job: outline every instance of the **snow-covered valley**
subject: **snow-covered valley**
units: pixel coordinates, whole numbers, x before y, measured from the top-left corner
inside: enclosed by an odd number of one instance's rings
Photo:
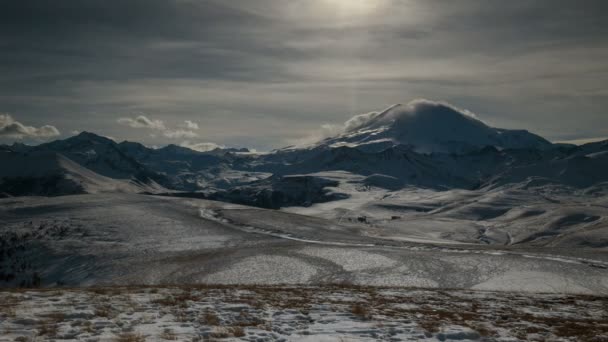
[[[350,119],[338,135],[304,146],[293,146],[265,153],[253,153],[246,149],[222,149],[200,152],[173,145],[155,149],[133,142],[117,142],[88,132],[37,146],[0,146],[0,258],[0,287],[4,288],[0,327],[9,340],[36,338],[137,341],[163,339],[190,340],[220,338],[252,340],[343,341],[354,340],[606,340],[608,281],[608,141],[577,146],[551,143],[533,133],[493,128],[451,105],[418,101]],[[217,321],[206,322],[199,317],[212,309]],[[15,288],[56,288],[52,290],[15,290]],[[45,303],[50,309],[35,309]]]
[[[128,194],[99,194],[41,198],[14,198],[0,200],[0,219],[3,223],[2,242],[5,252],[3,260],[4,286],[30,285],[35,273],[42,286],[57,286],[208,283],[213,284],[308,284],[343,283],[369,285],[483,289],[492,290],[597,294],[608,294],[608,259],[604,248],[576,248],[499,245],[442,243],[427,237],[426,242],[408,238],[407,231],[386,236],[379,230],[364,222],[343,224],[338,221],[290,213],[203,200]],[[450,221],[443,228],[449,231]]]

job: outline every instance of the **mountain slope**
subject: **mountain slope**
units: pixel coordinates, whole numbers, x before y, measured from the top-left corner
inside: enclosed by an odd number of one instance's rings
[[[564,158],[545,160],[532,164],[517,166],[509,168],[495,176],[489,183],[495,186],[498,185],[518,183],[525,183],[531,186],[538,186],[548,183],[559,184],[579,188],[586,188],[604,182],[608,182],[608,150],[584,155],[571,155]]]
[[[27,153],[9,152],[0,152],[0,165],[4,165],[0,170],[0,193],[11,196],[38,195],[53,196],[74,194],[108,192],[140,192],[151,188],[140,184],[108,178],[91,171],[55,152],[31,152]]]
[[[167,178],[155,171],[149,169],[131,157],[121,151],[113,140],[87,132],[83,132],[78,135],[63,140],[59,140],[33,147],[30,151],[50,151],[62,154],[68,158],[84,167],[109,178],[127,180],[136,180],[137,182],[154,185],[156,183],[163,185],[167,184]]]
[[[125,141],[118,144],[118,148],[127,155],[131,157],[149,169],[166,175],[171,186],[175,189],[190,191],[199,190],[211,187],[225,188],[254,180],[258,180],[270,176],[266,174],[257,174],[250,171],[247,165],[249,158],[238,153],[246,152],[246,149],[217,149],[205,152],[195,151],[191,149],[173,144],[157,149],[148,148],[138,143]]]

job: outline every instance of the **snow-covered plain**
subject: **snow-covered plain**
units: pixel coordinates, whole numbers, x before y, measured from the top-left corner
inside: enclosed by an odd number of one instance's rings
[[[173,286],[169,287],[119,287],[80,289],[0,291],[0,341],[77,341],[163,341],[167,340],[196,341],[455,341],[603,341],[608,340],[608,299],[604,297],[546,294],[529,295],[509,293],[456,290],[442,291],[419,289],[339,286]]]
[[[1,242],[5,252],[2,262],[3,286],[31,285],[37,277],[40,286],[196,284],[320,284],[345,283],[362,285],[405,286],[440,288],[478,288],[490,290],[593,294],[608,294],[608,259],[603,249],[537,247],[473,244],[444,244],[396,239],[379,233],[367,223],[342,224],[338,221],[284,212],[203,200],[128,194],[92,194],[49,198],[37,197],[0,199]]]
[[[329,192],[341,193],[345,199],[313,204],[307,207],[297,206],[282,208],[287,212],[319,217],[346,224],[363,220],[367,227],[365,234],[386,239],[445,244],[485,244],[489,245],[550,247],[566,249],[591,248],[605,252],[608,246],[608,189],[605,182],[582,190],[560,185],[548,185],[528,188],[521,184],[496,188],[471,190],[457,189],[442,191],[419,188],[409,188],[393,190],[369,184],[369,177],[339,171],[314,173],[312,176],[335,181],[337,186],[324,188]]]

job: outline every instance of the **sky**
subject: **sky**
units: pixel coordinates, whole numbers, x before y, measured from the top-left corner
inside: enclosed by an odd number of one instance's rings
[[[494,127],[526,129],[554,141],[608,137],[608,1],[385,0],[65,0],[57,1],[5,0],[0,11],[0,144],[16,141],[34,143],[68,137],[85,130],[117,139],[143,142],[149,146],[175,144],[200,148],[217,145],[268,150],[324,135],[353,116],[420,98],[447,102],[470,111]]]

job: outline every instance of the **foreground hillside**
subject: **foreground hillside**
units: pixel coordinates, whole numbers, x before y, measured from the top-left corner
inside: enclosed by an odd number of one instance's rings
[[[191,284],[325,284],[346,283],[363,285],[477,289],[490,290],[594,294],[608,294],[608,257],[604,249],[517,245],[488,245],[436,239],[422,239],[406,230],[393,230],[391,234],[380,234],[377,227],[365,222],[349,222],[203,200],[128,194],[97,194],[46,198],[40,196],[0,199],[0,243],[2,250],[0,286],[71,286],[186,283]],[[448,221],[442,229],[448,231],[454,227]],[[439,227],[442,222],[428,222]]]
[[[443,291],[397,288],[373,288],[342,286],[322,287],[268,286],[181,286],[177,287],[128,287],[0,292],[0,318],[1,341],[49,341],[54,340],[141,341],[378,341],[608,341],[608,299],[603,297],[538,294],[531,296],[522,294],[453,290]]]

